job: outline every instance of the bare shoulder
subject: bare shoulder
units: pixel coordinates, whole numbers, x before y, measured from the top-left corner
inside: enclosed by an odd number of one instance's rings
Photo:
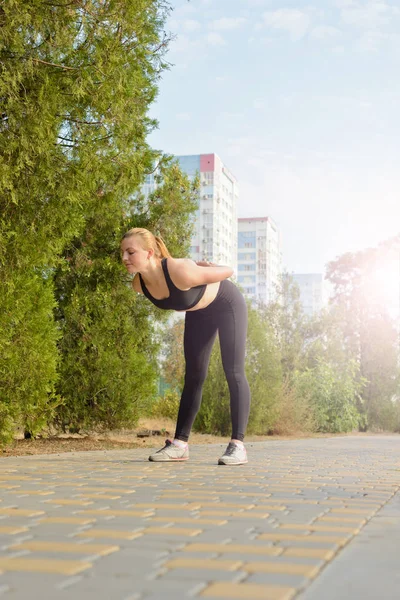
[[[194,268],[192,267],[197,265],[196,264],[192,259],[186,258],[178,258],[168,257],[168,262],[167,260],[168,268],[170,271],[171,269],[175,272],[176,272],[187,269]]]
[[[172,280],[178,288],[184,290],[195,286],[211,284],[220,281],[229,277],[233,274],[233,270],[230,267],[216,266],[205,267],[197,265],[197,263],[190,259],[186,258],[180,259],[168,258],[168,269]]]
[[[140,281],[139,274],[137,273],[134,277],[132,281],[132,286],[133,290],[139,293],[143,294],[143,292]]]
[[[167,262],[168,267],[168,271],[172,280],[177,287],[181,289],[190,289],[190,284],[188,280],[188,274],[193,267],[196,267],[196,263],[190,259],[186,258],[178,258],[168,257]]]

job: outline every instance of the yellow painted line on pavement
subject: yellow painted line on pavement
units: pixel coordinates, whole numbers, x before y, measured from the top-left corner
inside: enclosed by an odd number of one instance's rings
[[[281,541],[290,541],[309,542],[318,544],[319,543],[330,543],[340,545],[342,546],[348,542],[348,538],[333,536],[308,535],[304,534],[277,533],[265,533],[257,536],[257,540],[274,541],[278,542]]]
[[[342,533],[355,534],[359,532],[359,528],[357,528],[346,526],[336,526],[308,524],[283,524],[279,526],[279,529],[289,529],[311,531],[316,531],[338,533]]]
[[[327,515],[323,515],[316,520],[314,524],[323,523],[342,523],[345,525],[352,524],[361,526],[368,522],[366,519],[357,518],[355,517],[351,518],[345,517],[334,517]]]
[[[96,522],[96,519],[85,518],[73,517],[47,517],[38,520],[38,523],[43,524],[71,524],[84,525]]]
[[[23,557],[25,558],[0,558],[0,570],[9,571],[34,572],[53,573],[67,575],[74,575],[79,573],[92,567],[91,563],[79,561],[58,560],[50,559],[33,559]]]
[[[248,519],[265,519],[271,515],[268,513],[245,511],[241,512],[212,510],[206,510],[204,511],[199,511],[200,517],[206,516],[207,517],[211,516],[211,517],[215,516],[235,518]]]
[[[25,527],[5,526],[0,526],[0,534],[6,534],[13,535],[29,531],[29,529]]]
[[[171,527],[157,527],[148,527],[140,531],[143,535],[147,534],[174,535],[172,536],[180,535],[189,537],[193,537],[199,535],[204,531],[201,529],[179,528]]]
[[[155,503],[136,503],[134,504],[128,505],[133,508],[141,508],[155,510],[153,509],[173,510],[177,510],[192,511],[197,510],[201,507],[200,503],[171,504]]]
[[[14,490],[9,492],[9,493],[17,495],[38,495],[42,496],[51,495],[55,493],[54,491],[43,491],[37,490],[39,491],[23,490]]]
[[[327,561],[333,558],[335,552],[331,550],[327,549],[306,548],[296,547],[290,547],[285,549],[284,547],[283,556],[297,557],[316,558],[322,559]]]
[[[84,493],[85,491],[94,492],[114,493],[123,494],[132,494],[136,493],[136,491],[132,489],[123,488],[105,487],[83,487],[85,488],[80,488],[80,492]]]
[[[142,532],[135,532],[119,530],[109,530],[95,529],[93,528],[76,534],[76,537],[89,538],[98,538],[121,539],[132,540],[142,536]]]
[[[301,575],[310,578],[314,578],[320,570],[320,567],[316,565],[301,564],[281,562],[250,562],[242,565],[240,570],[250,573],[271,573],[293,575]]]
[[[12,545],[10,548],[17,550],[44,551],[53,552],[80,553],[78,554],[93,554],[105,556],[119,550],[119,546],[112,546],[101,544],[82,544],[63,542],[39,541],[31,540]]]
[[[214,552],[224,554],[232,553],[245,554],[256,554],[273,556],[277,556],[283,554],[283,548],[279,548],[274,546],[261,546],[237,544],[218,544],[196,543],[188,544],[181,550],[185,552],[207,552],[205,553]]]
[[[76,513],[82,514],[104,516],[130,516],[143,517],[147,517],[155,513],[149,509],[148,511],[123,510],[114,509],[116,510],[110,509],[103,509],[105,510],[97,509],[88,509],[84,510],[80,510]]]
[[[15,516],[22,516],[31,517],[38,516],[46,513],[44,512],[46,511],[29,509],[11,508],[0,508],[0,515]]]
[[[243,600],[291,600],[296,592],[295,588],[248,583],[215,582],[210,584],[206,589],[201,592],[200,597],[221,598],[227,598],[230,600],[242,599]]]
[[[93,502],[92,501],[88,501],[76,499],[51,499],[51,500],[44,501],[49,504],[56,504],[66,506],[74,505],[83,506],[87,506],[93,504]]]
[[[82,495],[82,499],[89,498],[102,500],[100,499],[120,499],[121,497],[121,495],[101,494],[89,494],[83,493]]]
[[[163,564],[163,568],[174,569],[182,568],[183,569],[205,569],[227,571],[235,571],[239,569],[243,563],[242,561],[238,560],[235,561],[231,560],[196,559],[188,558],[178,558],[167,561],[169,562]]]
[[[147,522],[162,522],[185,523],[191,523],[195,525],[198,524],[210,524],[218,526],[226,524],[229,521],[225,520],[208,518],[182,517],[168,516],[170,517],[150,517]]]

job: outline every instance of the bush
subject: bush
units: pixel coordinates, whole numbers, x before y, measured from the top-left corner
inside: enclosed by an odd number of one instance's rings
[[[57,388],[64,401],[57,410],[55,424],[64,430],[71,427],[75,430],[96,428],[109,429],[136,425],[138,419],[147,408],[154,396],[156,383],[156,364],[157,346],[154,342],[147,312],[143,299],[137,299],[129,287],[121,284],[121,268],[117,261],[99,258],[99,264],[93,263],[88,269],[87,278],[83,277],[81,269],[77,274],[73,268],[64,277],[56,278],[60,300],[56,317],[63,334],[59,347],[63,359],[60,365],[60,377]],[[61,301],[62,289],[66,289],[65,302]]]
[[[281,374],[280,357],[271,328],[263,315],[248,305],[248,331],[246,347],[246,373],[250,388],[251,400],[249,420],[247,432],[261,435],[267,433],[274,424],[277,413],[277,392],[281,384]],[[194,425],[195,429],[204,433],[218,434],[226,436],[231,434],[230,395],[223,368],[220,350],[218,341],[212,352],[208,374],[203,391],[203,400],[202,405]]]
[[[358,371],[356,364],[350,360],[347,369],[336,370],[333,366],[319,360],[315,368],[307,369],[303,373],[296,372],[294,379],[294,388],[297,395],[305,399],[309,403],[313,413],[316,431],[333,433],[348,432],[358,428],[360,420],[360,416],[356,406],[362,384],[358,383],[356,375]]]
[[[4,444],[11,441],[17,427],[32,435],[36,435],[50,420],[56,407],[60,402],[55,393],[54,388],[57,376],[58,353],[56,344],[59,333],[54,323],[52,314],[54,303],[51,283],[35,272],[14,270],[2,281],[3,291],[0,298],[0,442]]]
[[[151,406],[149,416],[157,418],[158,417],[163,417],[171,419],[176,421],[178,413],[180,400],[180,396],[177,391],[171,389],[167,389],[164,394],[164,396],[158,396]]]
[[[302,433],[310,433],[316,430],[316,424],[313,411],[309,397],[300,395],[297,389],[290,386],[288,382],[284,382],[277,395],[277,416],[272,428],[271,433],[278,435],[296,435]]]

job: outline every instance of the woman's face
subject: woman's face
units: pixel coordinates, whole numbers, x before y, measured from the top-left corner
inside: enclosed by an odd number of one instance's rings
[[[136,235],[131,236],[123,239],[121,243],[121,258],[126,268],[129,273],[141,272],[148,262],[148,260],[152,254],[152,251],[143,249],[140,236]]]

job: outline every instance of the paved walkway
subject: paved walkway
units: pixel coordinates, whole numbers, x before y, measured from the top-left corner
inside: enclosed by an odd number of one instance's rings
[[[357,436],[247,444],[250,464],[238,467],[217,466],[216,461],[224,447],[217,445],[191,447],[191,459],[188,463],[160,464],[147,462],[149,450],[105,451],[0,459],[0,600],[16,600],[37,597],[43,600],[65,599],[84,600],[163,600],[187,598],[215,598],[257,600],[319,600],[368,598],[357,589],[358,578],[377,582],[380,600],[398,599],[400,594],[399,567],[400,511],[396,493],[400,486],[400,436]],[[397,595],[386,585],[391,576]],[[389,554],[396,551],[396,560]]]

